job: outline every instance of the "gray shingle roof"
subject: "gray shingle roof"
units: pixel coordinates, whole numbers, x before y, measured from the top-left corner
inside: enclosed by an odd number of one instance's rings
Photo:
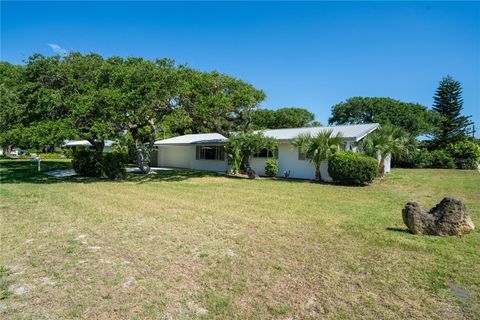
[[[162,140],[156,141],[154,145],[166,145],[187,144],[210,144],[225,143],[229,140],[222,135],[217,133],[208,133],[206,134],[191,134],[179,136]]]
[[[66,147],[77,146],[83,146],[90,147],[93,145],[87,140],[65,140],[65,144],[62,146]],[[108,147],[112,146],[115,142],[116,141],[110,140],[105,140],[104,142],[106,147]]]
[[[297,128],[279,129],[273,129],[265,130],[264,133],[266,136],[274,138],[281,141],[286,140],[292,140],[296,137],[301,134],[308,134],[315,135],[322,131],[331,130],[333,136],[340,134],[342,138],[356,141],[360,140],[369,133],[377,129],[380,125],[376,123],[371,124],[347,125],[336,126],[316,127]]]
[[[350,140],[359,141],[368,134],[381,126],[377,123],[370,124],[348,125],[319,127],[294,128],[278,129],[269,129],[261,131],[267,136],[274,138],[280,141],[289,141],[301,134],[308,134],[315,135],[326,130],[332,130],[332,135],[340,134],[344,140]],[[217,133],[209,133],[205,134],[190,134],[157,141],[156,140],[155,145],[167,145],[190,144],[216,144],[228,142],[228,139],[222,135]]]

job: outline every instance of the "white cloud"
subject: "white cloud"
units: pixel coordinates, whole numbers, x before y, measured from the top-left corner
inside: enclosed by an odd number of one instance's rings
[[[68,51],[57,44],[48,44],[53,51],[55,53],[61,55],[65,55],[69,52]]]

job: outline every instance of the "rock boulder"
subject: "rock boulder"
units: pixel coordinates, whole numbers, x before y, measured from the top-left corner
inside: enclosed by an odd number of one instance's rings
[[[403,221],[412,233],[416,234],[433,235],[445,236],[458,235],[462,235],[471,231],[474,229],[474,224],[463,201],[452,197],[446,197],[436,206],[426,213],[417,202],[408,202],[402,212]]]

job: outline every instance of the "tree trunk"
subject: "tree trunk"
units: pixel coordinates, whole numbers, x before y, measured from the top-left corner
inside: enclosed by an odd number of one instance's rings
[[[138,166],[143,173],[148,174],[151,170],[148,160],[147,154],[142,142],[139,138],[135,138],[136,153],[136,157]]]
[[[320,182],[321,180],[321,174],[320,167],[316,167],[315,170],[315,179]]]
[[[242,160],[240,167],[241,172],[242,172],[248,175],[249,179],[258,179],[259,177],[257,173],[251,168],[249,160],[249,157],[243,157]]]
[[[86,141],[89,141],[92,145],[95,151],[101,154],[103,152],[105,145],[105,144],[104,140],[100,140],[98,141],[93,139],[89,139]]]
[[[3,149],[4,155],[9,156],[11,155],[12,147],[11,145],[7,145],[9,146],[5,146]]]
[[[141,135],[139,133],[139,129],[138,125],[129,125],[129,130],[135,142],[137,163],[138,166],[142,172],[148,174],[151,170],[149,162],[149,156],[151,152],[155,142],[158,132],[158,127],[154,120],[150,118],[146,118],[145,122],[152,130],[149,136],[149,140],[148,144],[143,143]]]
[[[385,160],[384,157],[381,157],[379,164],[379,175],[380,177],[384,177],[385,164]]]

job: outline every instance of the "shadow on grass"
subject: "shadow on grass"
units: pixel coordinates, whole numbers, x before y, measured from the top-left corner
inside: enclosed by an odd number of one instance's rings
[[[395,232],[402,233],[412,234],[408,228],[401,228],[391,227],[387,227],[386,230]]]
[[[37,172],[37,163],[26,160],[0,160],[0,184],[30,183],[39,184],[48,184],[65,182],[76,183],[86,183],[109,182],[115,183],[122,182],[130,182],[141,183],[159,181],[164,181],[177,182],[193,178],[212,177],[222,177],[232,179],[250,180],[246,175],[229,175],[225,173],[221,173],[184,169],[160,170],[152,171],[152,174],[134,173],[127,173],[122,180],[113,180],[90,177],[71,176],[69,177],[53,177],[44,173],[50,171],[73,169],[70,160],[43,160],[41,163],[41,173]],[[260,180],[269,181],[275,181],[278,183],[310,184],[327,185],[338,185],[330,182],[320,182],[312,180],[298,179],[291,178],[287,179],[278,177],[273,178],[263,177]],[[359,188],[357,186],[340,185],[346,187]]]
[[[163,170],[155,171],[149,174],[137,173],[127,173],[124,178],[123,181],[142,183],[148,182],[161,181],[168,181],[172,182],[181,181],[193,178],[212,177],[218,176],[227,177],[231,177],[225,174],[212,172],[191,170],[185,169],[173,169],[171,170]]]
[[[42,184],[58,182],[56,178],[44,174],[43,172],[56,170],[71,169],[71,164],[69,161],[61,160],[46,160],[41,162],[41,172],[37,172],[37,163],[26,160],[0,160],[0,184],[15,183],[35,183]]]
[[[54,177],[44,173],[50,171],[72,169],[70,161],[60,160],[46,160],[41,162],[41,172],[37,172],[37,163],[26,160],[2,160],[0,163],[0,184],[30,183],[39,184],[46,184],[66,182],[74,183],[119,182],[119,181],[89,177],[72,176],[68,177]],[[186,179],[217,176],[231,177],[224,174],[203,171],[185,170],[179,169],[177,170],[166,170],[156,171],[152,174],[132,173],[127,173],[122,181],[141,183],[153,181],[182,181]]]

